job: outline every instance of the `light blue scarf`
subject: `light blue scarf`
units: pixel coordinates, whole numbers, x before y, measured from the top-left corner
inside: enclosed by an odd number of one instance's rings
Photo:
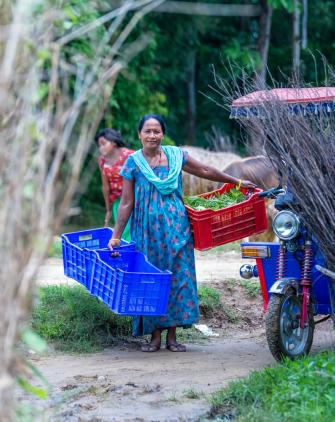
[[[182,168],[183,160],[183,153],[181,149],[177,147],[173,146],[161,146],[162,150],[166,155],[168,160],[169,166],[169,173],[167,178],[163,180],[156,176],[153,170],[145,158],[141,149],[137,151],[131,155],[136,163],[140,170],[147,179],[150,182],[161,192],[159,193],[166,195],[171,193],[178,188],[178,181],[180,173]]]

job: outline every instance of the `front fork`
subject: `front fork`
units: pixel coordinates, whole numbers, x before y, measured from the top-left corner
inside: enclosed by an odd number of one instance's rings
[[[312,243],[310,240],[306,240],[305,244],[305,248],[304,259],[302,269],[301,285],[302,287],[302,313],[300,322],[300,326],[302,329],[305,328],[305,325],[308,318],[308,309],[310,298],[311,276],[312,254],[312,246],[311,248]]]
[[[308,320],[308,310],[310,298],[311,276],[312,254],[312,244],[311,240],[306,240],[304,248],[304,254],[302,266],[301,277],[300,285],[302,286],[302,311],[300,321],[300,326],[302,329],[305,328],[306,321]],[[277,271],[276,273],[277,281],[285,277],[285,266],[286,262],[285,257],[285,242],[281,241],[279,251],[277,262]]]

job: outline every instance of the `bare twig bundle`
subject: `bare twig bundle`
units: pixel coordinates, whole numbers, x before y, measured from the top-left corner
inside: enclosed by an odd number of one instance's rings
[[[262,100],[257,105],[257,115],[241,119],[241,123],[269,158],[277,172],[286,183],[297,200],[297,205],[292,206],[302,217],[318,240],[324,253],[329,267],[335,270],[335,250],[334,246],[335,224],[334,218],[335,212],[335,188],[334,184],[335,172],[334,160],[335,154],[335,129],[334,114],[329,107],[316,107],[312,105],[310,109],[290,109],[288,105],[279,101],[275,94],[268,89],[262,95]],[[217,76],[218,90],[231,105],[233,99],[260,89],[246,78],[234,82],[233,89]]]
[[[53,3],[43,2],[44,11],[32,1],[18,0],[14,2],[4,2],[1,7],[0,98],[0,249],[1,256],[0,285],[0,420],[8,422],[14,419],[11,388],[19,370],[18,359],[14,348],[26,324],[31,306],[33,279],[54,233],[61,224],[67,212],[77,185],[81,168],[106,104],[112,94],[117,75],[147,42],[145,37],[126,45],[126,39],[141,17],[162,2],[162,0],[127,0],[118,8],[104,16],[72,30],[63,36],[62,31],[65,16]],[[72,42],[92,43],[94,54],[77,53],[73,56]],[[132,15],[125,19],[131,9]]]
[[[298,115],[288,115],[287,107],[274,101],[264,107],[266,114],[264,119],[254,119],[252,124],[257,133],[263,133],[259,140],[263,139],[265,149],[277,169],[278,174],[287,179],[287,185],[297,199],[297,205],[292,207],[300,213],[320,243],[330,267],[335,267],[335,251],[333,246],[335,231],[334,215],[335,209],[335,188],[333,183],[335,174],[334,158],[335,154],[335,129],[333,116],[322,112],[308,116]]]
[[[222,132],[219,127],[212,126],[211,128],[211,132],[209,132],[205,133],[205,138],[211,150],[221,152],[229,152],[233,153],[234,152],[236,148],[234,144],[232,139],[227,135]]]

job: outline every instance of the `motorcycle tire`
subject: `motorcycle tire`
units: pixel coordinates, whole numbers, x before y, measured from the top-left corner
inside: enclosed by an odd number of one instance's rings
[[[302,301],[301,296],[297,296],[293,289],[289,289],[284,295],[272,294],[265,319],[266,331],[266,335],[269,348],[274,358],[280,363],[286,357],[292,360],[308,354],[312,346],[314,331],[314,321],[312,303],[309,304],[307,326],[302,330],[299,325],[299,316],[301,312]]]

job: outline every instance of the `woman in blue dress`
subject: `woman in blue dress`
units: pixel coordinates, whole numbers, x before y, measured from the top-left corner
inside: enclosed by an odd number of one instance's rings
[[[255,187],[253,183],[237,179],[194,159],[177,147],[161,145],[166,129],[165,123],[161,115],[147,114],[139,121],[138,133],[143,148],[129,156],[120,173],[124,180],[121,200],[112,238],[108,244],[111,249],[119,244],[124,229],[130,217],[131,238],[136,242],[137,249],[143,252],[152,264],[163,270],[172,271],[171,287],[168,305],[168,313],[163,316],[138,316],[133,318],[133,335],[151,334],[151,341],[142,345],[142,352],[154,352],[160,350],[162,330],[167,330],[166,348],[173,352],[186,352],[185,345],[178,343],[176,337],[176,327],[190,327],[199,320],[193,237],[182,198],[182,170],[194,175],[214,181],[238,184],[243,187],[250,188]]]

